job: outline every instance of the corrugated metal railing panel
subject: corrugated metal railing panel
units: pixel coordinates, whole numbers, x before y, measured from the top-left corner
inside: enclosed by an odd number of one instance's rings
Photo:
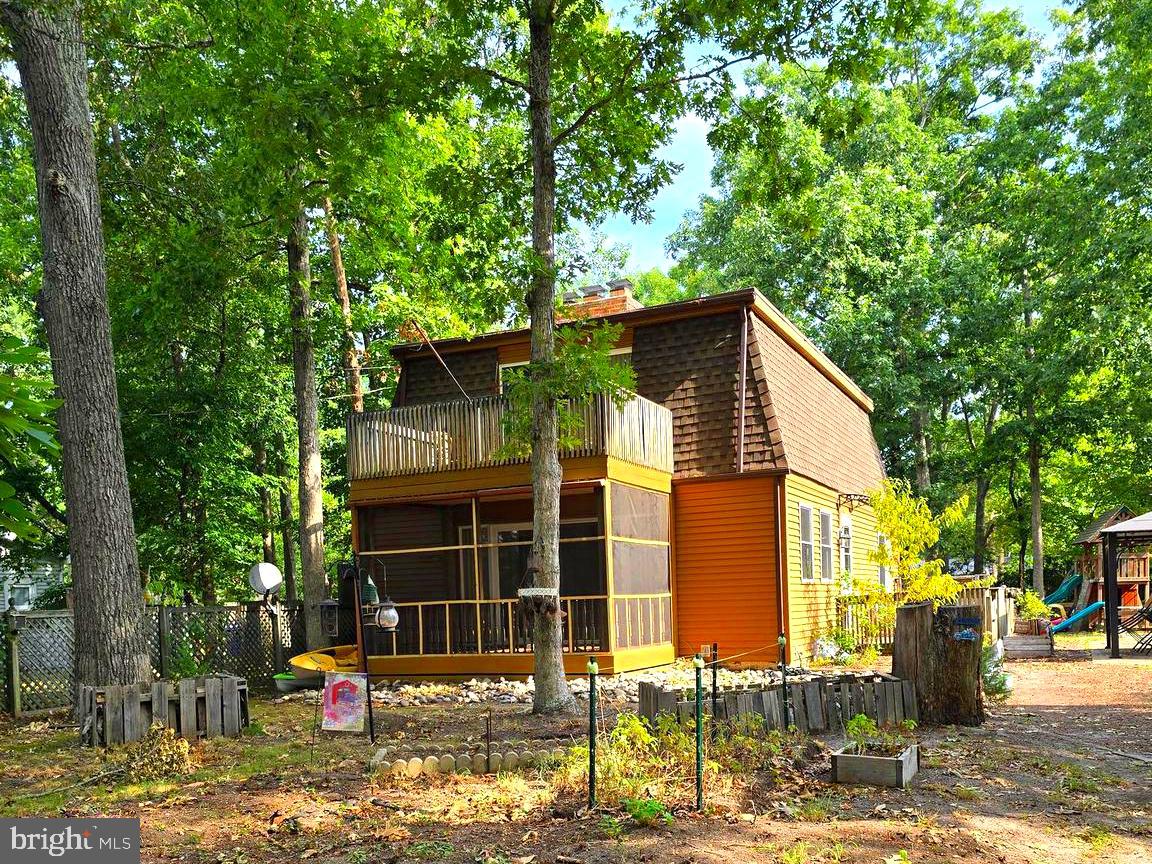
[[[508,452],[504,420],[509,407],[504,397],[492,396],[471,399],[400,407],[385,411],[349,415],[347,428],[349,478],[355,480],[477,468],[525,462],[529,459]],[[576,441],[561,451],[567,457],[606,455],[657,470],[672,472],[672,412],[658,404],[635,395],[621,406],[605,395],[597,395],[583,402],[568,405],[580,422]]]

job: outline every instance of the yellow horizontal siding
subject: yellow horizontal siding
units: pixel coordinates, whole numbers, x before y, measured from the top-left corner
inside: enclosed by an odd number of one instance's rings
[[[788,628],[790,656],[795,661],[808,659],[812,656],[816,639],[831,632],[836,626],[835,614],[836,598],[841,592],[841,553],[839,535],[845,516],[850,517],[852,528],[852,572],[855,577],[878,580],[878,566],[870,559],[877,547],[877,537],[875,515],[870,505],[857,504],[850,512],[846,506],[837,509],[838,491],[793,473],[786,478],[786,501],[785,528],[788,581]],[[810,505],[813,511],[814,572],[815,582],[804,582],[801,577],[800,504]],[[833,577],[831,582],[821,581],[820,552],[820,510],[830,511],[832,518],[833,542]]]

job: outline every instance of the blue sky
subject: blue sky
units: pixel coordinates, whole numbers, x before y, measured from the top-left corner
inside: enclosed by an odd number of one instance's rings
[[[683,166],[675,180],[658,194],[653,203],[653,220],[647,224],[633,224],[626,216],[618,215],[607,220],[601,228],[609,244],[619,244],[631,249],[628,265],[629,272],[645,271],[657,267],[666,271],[673,263],[664,250],[665,240],[679,225],[685,213],[695,208],[700,196],[711,191],[712,154],[706,140],[708,124],[696,116],[686,116],[679,121],[673,138],[663,151],[664,157]],[[1061,5],[1053,0],[1024,0],[1020,2],[997,3],[987,2],[989,8],[1018,8],[1027,26],[1044,35],[1049,36],[1052,30],[1048,17],[1049,11]]]

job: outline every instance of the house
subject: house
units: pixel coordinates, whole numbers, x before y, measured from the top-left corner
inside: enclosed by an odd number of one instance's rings
[[[57,561],[36,561],[17,568],[4,561],[4,551],[0,548],[0,614],[11,608],[17,611],[26,611],[32,608],[37,599],[52,587],[60,583],[64,574],[64,563]]]
[[[759,292],[750,289],[646,308],[632,299],[630,283],[620,280],[569,296],[565,317],[597,317],[622,327],[613,355],[634,369],[636,395],[622,407],[602,397],[576,407],[584,418],[579,440],[562,452],[561,592],[568,673],[582,673],[591,653],[607,673],[652,666],[718,643],[721,656],[756,664],[778,662],[778,636],[786,634],[790,661],[810,656],[816,637],[834,627],[836,598],[852,575],[886,580],[870,556],[881,540],[867,496],[886,476],[870,427],[871,400]],[[362,633],[371,672],[384,675],[527,674],[532,668],[530,629],[517,604],[532,537],[531,466],[502,452],[502,379],[529,359],[529,332],[516,329],[469,338],[400,345],[392,351],[402,370],[392,410],[352,415],[348,422],[348,460],[354,548],[381,593],[396,602],[401,623],[394,633],[376,628],[367,609]]]
[[[1094,520],[1075,538],[1074,542],[1080,549],[1075,566],[1078,573],[1091,581],[1084,606],[1105,600],[1104,575],[1104,529],[1128,520],[1136,515],[1127,507],[1121,506],[1106,511]],[[1149,551],[1145,548],[1123,551],[1118,558],[1117,577],[1121,609],[1137,609],[1146,604],[1152,596],[1152,587],[1149,582]]]

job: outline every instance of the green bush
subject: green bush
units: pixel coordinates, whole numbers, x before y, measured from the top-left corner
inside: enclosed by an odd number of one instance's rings
[[[1047,619],[1051,617],[1051,611],[1040,596],[1031,589],[1026,589],[1016,600],[1016,609],[1018,617],[1025,620]]]
[[[624,799],[622,803],[627,813],[638,826],[645,827],[651,827],[661,823],[667,824],[673,821],[672,814],[664,803],[656,799]]]

